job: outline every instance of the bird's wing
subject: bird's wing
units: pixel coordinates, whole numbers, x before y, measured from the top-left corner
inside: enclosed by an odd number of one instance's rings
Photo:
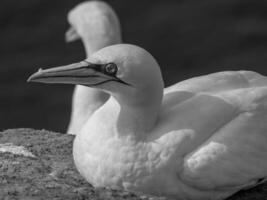
[[[171,106],[178,103],[188,99],[194,95],[198,93],[213,93],[211,94],[218,93],[224,91],[242,88],[267,86],[267,78],[255,72],[249,71],[226,71],[222,72],[214,73],[207,75],[201,76],[185,80],[175,84],[169,87],[165,88],[164,93],[163,105]]]
[[[222,190],[227,189],[241,189],[253,185],[266,178],[267,174],[267,86],[263,87],[251,87],[231,90],[214,94],[217,97],[229,103],[236,112],[231,115],[225,116],[228,119],[221,123],[219,127],[202,144],[189,154],[185,156],[183,167],[178,173],[181,179],[189,185],[205,190],[210,189]],[[211,123],[206,126],[213,126],[217,119],[222,120],[219,116],[214,114],[210,116]],[[200,121],[207,121],[204,116]],[[226,110],[223,112],[229,112]]]
[[[258,87],[267,85],[267,81],[266,77],[259,74],[255,72],[249,71],[223,71],[225,72],[212,73],[212,74],[196,77],[179,82],[169,87],[165,88],[164,94],[166,94],[177,91],[185,91],[195,93],[202,92],[206,92],[210,93],[217,92],[241,88],[252,87],[258,86]]]
[[[267,78],[255,72],[249,71],[226,71],[224,72],[220,72],[188,79],[184,81],[180,82],[169,87],[165,88],[164,92],[163,103],[162,108],[163,112],[167,112],[171,110],[181,103],[185,102],[186,100],[193,99],[196,95],[203,94],[216,95],[216,94],[243,88],[260,87],[267,86]],[[198,103],[198,100],[194,101]]]

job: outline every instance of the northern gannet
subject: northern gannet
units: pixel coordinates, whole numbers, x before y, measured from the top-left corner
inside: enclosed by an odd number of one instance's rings
[[[142,192],[164,196],[172,198],[196,200],[203,199],[223,199],[242,189],[251,187],[265,180],[267,171],[267,78],[255,72],[247,71],[226,71],[198,77],[186,80],[164,89],[160,68],[155,59],[145,50],[137,46],[126,44],[119,44],[103,48],[84,61],[66,66],[58,67],[37,72],[30,77],[29,81],[49,83],[79,84],[98,89],[111,95],[108,101],[96,111],[87,121],[74,140],[73,153],[75,163],[78,170],[85,179],[96,187],[108,187]]]
[[[119,20],[114,10],[106,3],[102,1],[87,1],[79,4],[71,10],[68,14],[68,20],[71,27],[66,33],[65,37],[67,42],[70,42],[81,38],[85,48],[87,57],[96,51],[106,46],[121,43],[121,36],[120,25]],[[106,102],[109,97],[109,95],[101,91],[83,86],[77,85],[75,87],[72,99],[72,110],[71,114],[70,123],[68,127],[67,133],[76,134],[81,128],[86,121],[92,114],[92,113]]]

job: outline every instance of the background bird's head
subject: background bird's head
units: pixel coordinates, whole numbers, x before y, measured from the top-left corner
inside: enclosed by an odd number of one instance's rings
[[[92,46],[107,46],[106,43],[108,43],[108,45],[113,44],[119,43],[121,41],[121,37],[120,24],[117,16],[113,9],[106,3],[101,1],[87,1],[79,4],[71,10],[68,14],[68,20],[70,24],[70,29],[66,33],[65,37],[67,42],[74,41],[78,39],[82,39],[84,43],[88,43]]]

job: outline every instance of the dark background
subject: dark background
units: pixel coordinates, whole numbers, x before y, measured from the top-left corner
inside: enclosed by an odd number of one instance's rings
[[[123,37],[124,42],[139,45],[151,52],[161,65],[166,86],[190,77],[225,70],[238,70],[243,69],[257,71],[267,76],[267,1],[261,0],[163,0],[138,1],[114,0],[108,2],[113,6],[121,20]],[[85,58],[85,54],[81,42],[66,44],[64,40],[64,33],[68,27],[66,18],[68,11],[80,1],[68,0],[1,0],[0,7],[0,123],[0,129],[23,127],[52,130],[64,132],[68,124],[72,91],[73,87],[65,85],[50,85],[27,83],[27,78],[40,67],[51,67],[79,61]]]

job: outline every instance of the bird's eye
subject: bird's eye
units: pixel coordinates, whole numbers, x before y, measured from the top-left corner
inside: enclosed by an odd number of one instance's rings
[[[116,64],[112,63],[110,63],[106,65],[105,68],[105,72],[110,75],[115,75],[116,74],[118,69]]]

